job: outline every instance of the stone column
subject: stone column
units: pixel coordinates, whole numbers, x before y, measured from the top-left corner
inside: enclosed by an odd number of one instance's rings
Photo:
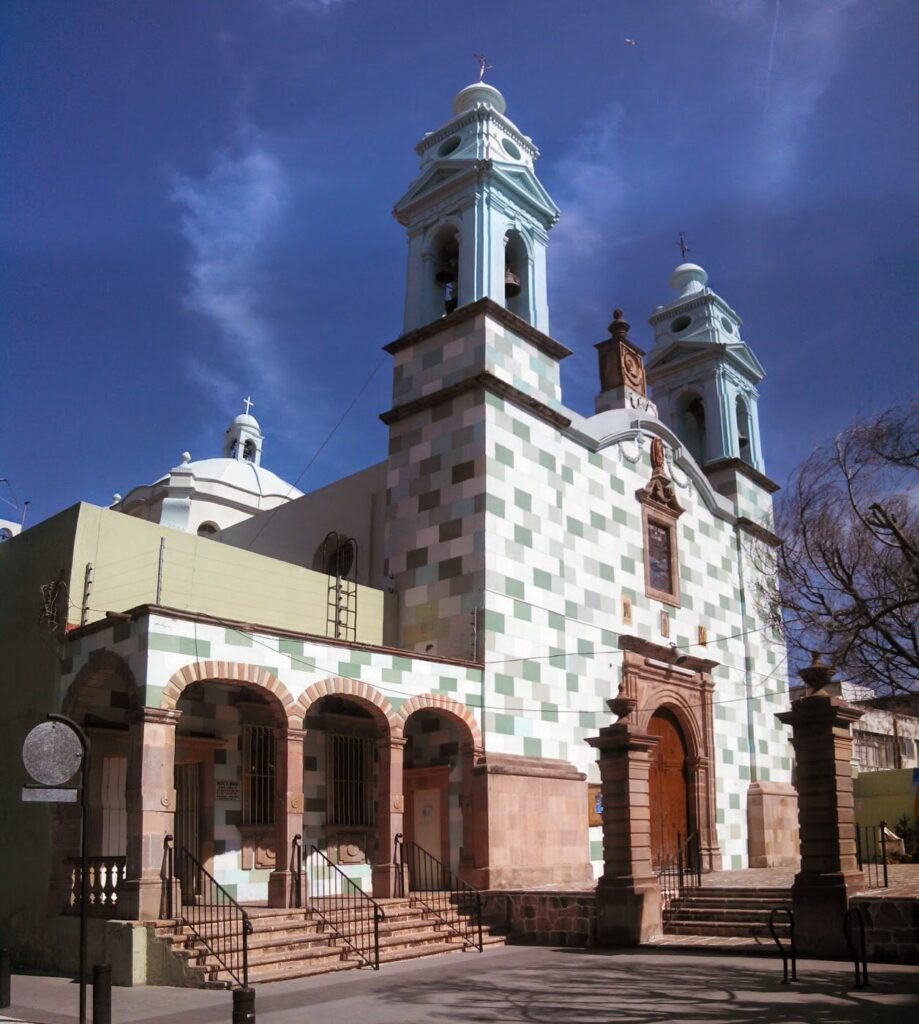
[[[603,804],[603,832],[604,872],[598,883],[596,898],[597,906],[596,937],[599,944],[614,946],[637,946],[662,932],[662,919],[660,885],[653,871],[651,859],[649,772],[653,751],[659,739],[621,721],[602,729],[598,737],[589,738],[587,742],[598,750]]]
[[[379,810],[377,859],[372,868],[373,897],[384,898],[395,896],[399,891],[396,876],[396,865],[394,861],[394,843],[396,835],[403,832],[404,799],[403,786],[403,758],[406,739],[387,735],[378,740],[378,806]],[[401,892],[407,892],[407,887],[403,886]]]
[[[136,920],[156,920],[164,917],[166,910],[166,886],[165,837],[174,833],[175,801],[174,774],[176,727],[182,712],[142,706],[131,715],[130,723],[126,794],[127,824],[126,877],[122,890],[123,916]]]
[[[293,841],[294,836],[303,832],[304,797],[303,792],[303,758],[305,730],[298,728],[288,727],[276,731],[275,844],[275,867],[269,876],[268,889],[268,904],[272,907],[288,907],[296,905],[294,889],[295,879],[292,869]]]
[[[863,887],[863,877],[857,865],[851,761],[852,753],[851,724],[862,716],[862,712],[822,689],[832,680],[832,670],[816,663],[800,673],[811,693],[793,702],[791,710],[775,716],[792,729],[796,760],[801,867],[793,882],[792,895],[798,949],[802,955],[847,956],[842,923],[850,895]]]
[[[475,794],[473,769],[477,759],[481,754],[470,741],[461,745],[461,790],[460,797],[462,816],[462,842],[459,861],[459,875],[465,881],[474,885],[474,874],[477,863],[475,846],[477,833],[480,827],[487,831],[487,822],[481,820]]]

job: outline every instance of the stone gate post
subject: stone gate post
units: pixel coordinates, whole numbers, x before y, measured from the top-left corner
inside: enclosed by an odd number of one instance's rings
[[[396,865],[393,858],[395,836],[403,831],[404,798],[403,787],[403,770],[405,738],[387,735],[378,740],[379,805],[378,846],[377,862],[372,866],[372,878],[373,896],[377,898],[386,898],[397,895]]]
[[[603,832],[604,872],[597,884],[596,939],[599,944],[615,946],[637,946],[662,932],[662,919],[660,885],[653,871],[651,857],[649,774],[652,755],[659,739],[622,721],[601,729],[600,735],[586,741],[598,750],[603,805],[602,824]]]
[[[849,896],[863,887],[863,874],[858,870],[851,763],[852,751],[851,725],[864,714],[824,688],[832,681],[833,670],[816,663],[800,672],[810,694],[795,701],[789,711],[777,714],[777,719],[791,726],[796,760],[801,865],[792,889],[797,944],[801,955],[847,956],[843,922]]]
[[[303,833],[303,813],[304,809],[303,774],[305,730],[289,726],[276,731],[276,809],[275,818],[276,840],[275,868],[269,876],[268,889],[268,904],[272,907],[287,907],[296,905],[292,888],[296,879],[291,869],[293,836]]]

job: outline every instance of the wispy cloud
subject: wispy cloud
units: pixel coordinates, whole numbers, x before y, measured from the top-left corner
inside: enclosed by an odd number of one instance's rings
[[[755,191],[770,194],[782,188],[792,176],[809,128],[821,98],[844,63],[848,40],[852,35],[852,13],[859,0],[796,0],[784,3],[779,0],[711,0],[711,7],[718,14],[757,32],[762,48],[762,72],[749,78],[749,65],[744,69],[751,85],[759,95],[761,122],[755,164],[749,180]],[[746,60],[750,51],[744,48]]]
[[[345,2],[345,0],[268,0],[269,4],[278,11],[285,12],[295,12],[300,11],[310,13],[325,13]]]
[[[283,401],[286,385],[281,354],[275,333],[264,311],[266,263],[272,249],[287,200],[286,176],[279,160],[258,142],[250,142],[238,152],[222,151],[217,153],[208,172],[201,178],[178,175],[173,178],[171,196],[182,210],[181,230],[191,250],[185,299],[187,306],[208,319],[217,327],[223,350],[214,365],[198,357],[188,367],[194,377],[208,386],[221,405],[227,402],[233,386],[271,392],[273,402]]]

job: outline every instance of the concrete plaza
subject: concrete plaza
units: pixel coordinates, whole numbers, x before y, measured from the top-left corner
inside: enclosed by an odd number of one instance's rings
[[[801,960],[796,984],[783,985],[780,959],[727,957],[665,953],[507,946],[477,954],[460,954],[386,966],[379,974],[367,970],[265,985],[256,989],[257,1024],[305,1024],[308,1020],[330,1024],[536,1024],[644,1024],[705,1021],[709,1024],[771,1024],[776,1021],[821,1024],[879,1021],[892,1024],[919,1020],[919,973],[914,966],[870,965],[870,989],[856,990],[851,963]],[[113,989],[113,1021],[117,1024],[218,1024],[231,1021],[231,998],[229,992],[165,988]],[[25,1021],[36,1024],[69,1024],[77,1019],[77,987],[70,979],[16,974],[13,979],[13,1007],[0,1013],[1,1021]]]

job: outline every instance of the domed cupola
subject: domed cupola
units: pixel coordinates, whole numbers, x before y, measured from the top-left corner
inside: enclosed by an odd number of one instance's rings
[[[252,405],[251,399],[247,397],[245,401],[246,411],[236,416],[226,430],[224,440],[223,453],[226,458],[249,462],[257,466],[261,463],[263,436],[257,421],[249,412]]]

